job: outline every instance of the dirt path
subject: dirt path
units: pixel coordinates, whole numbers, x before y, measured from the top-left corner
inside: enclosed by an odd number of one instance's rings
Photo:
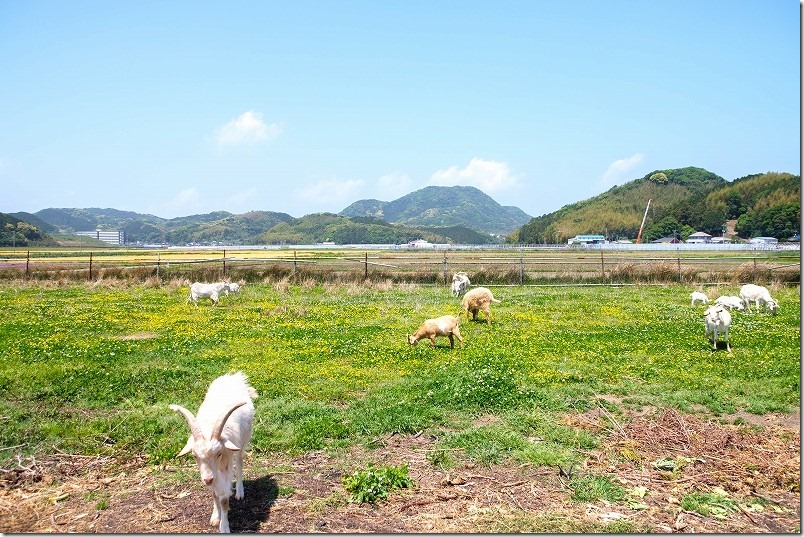
[[[619,421],[598,408],[587,413],[567,416],[565,423],[606,435],[598,450],[585,453],[583,466],[563,469],[508,463],[489,467],[466,465],[448,471],[434,468],[428,457],[436,440],[426,435],[391,435],[376,440],[376,449],[355,448],[335,458],[320,450],[294,458],[263,458],[250,454],[246,462],[245,499],[232,502],[230,521],[233,532],[333,533],[524,532],[576,533],[597,531],[710,532],[723,533],[800,532],[800,428],[790,423],[794,417],[778,416],[760,420],[763,428],[725,425],[668,409],[649,409]],[[121,463],[112,459],[59,453],[44,460],[18,460],[18,468],[0,472],[0,532],[192,533],[217,531],[207,524],[212,503],[192,460],[155,467],[137,459]],[[344,475],[369,464],[408,464],[415,488],[392,494],[391,499],[376,506],[350,504],[340,480]],[[627,500],[610,503],[601,500],[581,502],[572,501],[571,475],[604,475],[630,493]],[[726,495],[733,508],[708,516],[682,507],[681,500],[691,493]],[[656,461],[674,461],[672,471],[656,467]]]

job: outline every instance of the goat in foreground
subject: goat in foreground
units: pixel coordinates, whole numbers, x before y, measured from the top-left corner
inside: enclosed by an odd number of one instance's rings
[[[242,371],[217,377],[210,385],[196,416],[182,406],[171,404],[169,408],[183,415],[191,431],[191,435],[177,457],[192,452],[199,467],[202,481],[210,488],[214,499],[213,510],[210,519],[211,526],[219,524],[220,533],[230,532],[228,517],[229,501],[232,491],[232,479],[235,472],[237,477],[235,499],[242,499],[244,495],[242,476],[243,454],[251,438],[254,413],[253,399],[258,397],[257,392],[249,385]]]
[[[415,346],[419,340],[427,338],[431,341],[431,347],[435,348],[435,338],[439,336],[444,336],[449,338],[450,344],[450,349],[454,348],[454,341],[453,336],[458,338],[461,348],[463,348],[463,339],[460,333],[459,328],[460,316],[445,315],[437,318],[425,320],[418,329],[417,332],[408,336],[408,343]]]
[[[489,326],[491,322],[490,303],[498,303],[501,301],[494,298],[490,290],[484,287],[478,287],[466,293],[463,298],[462,305],[468,321],[470,311],[472,314],[472,320],[476,320],[479,310],[485,313]]]
[[[453,275],[451,289],[451,293],[455,298],[466,292],[470,284],[470,281],[467,274],[464,272],[458,272]]]
[[[708,307],[704,314],[706,331],[706,335],[712,334],[713,349],[717,350],[717,339],[718,333],[722,333],[726,343],[727,351],[731,353],[728,331],[731,325],[732,319],[730,314],[723,305],[714,305]]]

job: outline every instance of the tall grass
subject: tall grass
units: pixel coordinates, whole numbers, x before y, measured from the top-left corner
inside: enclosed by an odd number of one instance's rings
[[[55,449],[92,454],[143,455],[156,462],[175,456],[187,437],[185,422],[166,408],[170,402],[197,409],[211,379],[227,371],[244,370],[259,393],[253,450],[295,453],[316,449],[337,449],[385,434],[428,431],[438,438],[434,462],[446,466],[464,457],[486,464],[509,458],[536,464],[563,464],[577,459],[579,450],[593,447],[597,439],[561,423],[561,414],[591,408],[606,393],[640,404],[668,405],[683,409],[704,408],[716,414],[787,412],[800,404],[800,302],[798,290],[776,285],[772,290],[781,305],[778,315],[735,312],[731,333],[732,353],[713,349],[704,336],[702,308],[689,306],[689,286],[500,288],[494,294],[503,302],[493,305],[494,324],[461,320],[467,348],[450,350],[446,340],[437,340],[437,347],[407,345],[406,336],[426,318],[461,312],[459,303],[446,288],[386,281],[336,283],[285,277],[246,285],[240,294],[222,298],[218,306],[186,304],[187,279],[132,284],[116,280],[81,284],[20,282],[0,287],[0,428],[0,457],[9,459],[16,454],[43,454]]]

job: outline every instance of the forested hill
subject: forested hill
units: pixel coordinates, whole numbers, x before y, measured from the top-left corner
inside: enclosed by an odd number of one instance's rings
[[[460,226],[476,230],[482,233],[508,234],[529,221],[531,217],[519,208],[511,206],[503,206],[477,188],[465,186],[444,187],[440,186],[429,186],[388,202],[376,200],[362,200],[355,202],[339,213],[343,216],[356,217],[375,217],[390,223],[412,226],[436,226],[441,227]]]
[[[500,242],[500,239],[462,226],[418,227],[390,224],[382,220],[368,217],[351,218],[330,213],[315,213],[296,219],[285,213],[257,211],[240,214],[233,214],[223,211],[169,219],[112,209],[51,208],[40,211],[35,214],[20,213],[18,230],[25,229],[31,243],[42,241],[46,234],[34,235],[34,230],[39,231],[31,222],[56,233],[67,234],[98,229],[123,230],[127,243],[164,244],[176,245],[197,244],[239,245],[248,244],[312,244],[330,241],[340,244],[386,243],[393,244],[405,243],[417,239],[424,239],[434,243],[484,244]],[[19,232],[15,235],[0,233],[0,245],[22,244],[23,237]],[[11,223],[11,215],[6,215]]]
[[[579,234],[604,234],[610,239],[632,239],[636,237],[649,200],[652,200],[643,233],[644,242],[676,233],[683,238],[696,231],[703,231],[712,235],[721,235],[726,221],[737,220],[737,231],[743,239],[755,236],[773,236],[785,238],[800,231],[800,176],[772,172],[744,177],[730,182],[704,169],[688,167],[679,169],[658,170],[592,198],[565,206],[555,212],[535,218],[507,238],[507,242],[528,244],[549,243],[565,243],[567,239]]]

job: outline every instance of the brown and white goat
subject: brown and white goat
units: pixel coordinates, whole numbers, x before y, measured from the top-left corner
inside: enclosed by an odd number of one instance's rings
[[[429,339],[431,342],[431,347],[435,347],[435,338],[439,336],[448,337],[450,342],[450,348],[454,348],[454,340],[453,336],[459,340],[461,349],[463,346],[463,339],[460,333],[459,328],[460,316],[445,315],[437,318],[425,320],[414,334],[408,335],[408,343],[414,346],[422,339]]]
[[[468,321],[470,312],[472,313],[472,320],[476,320],[479,310],[485,313],[489,326],[491,323],[490,303],[498,303],[501,301],[494,298],[490,290],[484,287],[477,287],[467,292],[463,297],[462,304],[464,310]]]

